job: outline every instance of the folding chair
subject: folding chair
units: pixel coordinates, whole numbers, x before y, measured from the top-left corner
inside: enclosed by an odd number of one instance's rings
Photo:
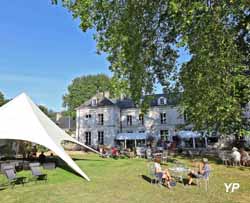
[[[196,183],[200,188],[201,186],[201,182],[203,181],[205,185],[205,189],[206,193],[208,190],[209,182],[210,182],[211,170],[207,172],[208,174],[203,177],[199,178],[196,179]]]
[[[46,183],[47,179],[47,174],[43,174],[40,169],[40,163],[31,163],[29,164],[33,177],[34,177],[36,182],[39,180],[44,180]]]
[[[24,185],[26,178],[27,177],[17,177],[16,174],[15,167],[12,165],[5,165],[3,169],[6,176],[8,178],[9,184],[10,185],[12,186],[12,190],[16,184],[22,184],[24,187]]]
[[[226,166],[230,164],[230,160],[229,155],[225,154],[227,153],[221,152],[219,155],[219,157],[224,165],[226,165]]]
[[[163,163],[167,163],[168,157],[168,152],[166,151],[164,151],[161,158]]]
[[[161,178],[158,176],[157,175],[155,172],[155,168],[153,163],[148,163],[148,169],[149,175],[151,182],[149,183],[153,184],[151,183],[156,183],[160,186],[162,186],[163,183]]]

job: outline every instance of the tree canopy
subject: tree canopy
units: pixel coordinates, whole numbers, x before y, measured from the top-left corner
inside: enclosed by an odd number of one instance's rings
[[[99,74],[97,75],[89,75],[75,78],[72,82],[68,87],[68,93],[63,96],[63,106],[68,108],[68,113],[70,113],[73,117],[75,114],[75,109],[92,97],[97,93],[100,92],[110,91],[111,89],[111,81],[109,77],[103,74]]]
[[[56,112],[52,111],[54,110],[49,110],[46,106],[42,105],[38,105],[38,106],[42,112],[46,114],[50,119],[55,120],[56,118]]]
[[[246,0],[199,0],[195,1],[179,0],[170,0],[166,1],[160,0],[82,0],[64,0],[64,5],[72,12],[74,17],[81,20],[80,27],[84,32],[88,29],[96,29],[95,38],[97,42],[97,50],[107,53],[110,64],[110,69],[114,74],[113,80],[118,87],[129,92],[137,104],[143,94],[151,94],[154,90],[154,85],[158,82],[167,89],[177,89],[182,92],[182,105],[188,113],[190,122],[195,124],[196,129],[213,128],[226,133],[238,131],[246,125],[245,121],[241,114],[250,97],[250,2]],[[182,64],[178,64],[179,50],[182,46],[190,53],[191,60]]]

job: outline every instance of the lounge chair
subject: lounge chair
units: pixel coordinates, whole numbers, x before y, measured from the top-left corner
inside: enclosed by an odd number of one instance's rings
[[[18,184],[22,184],[24,186],[25,181],[26,183],[25,179],[26,181],[26,177],[17,177],[16,174],[15,167],[12,165],[5,165],[3,169],[6,176],[8,178],[9,184],[10,185],[11,185],[13,189],[15,185]]]
[[[164,151],[162,155],[161,160],[163,163],[167,163],[168,159],[168,152],[166,151]]]
[[[47,179],[47,174],[43,174],[40,169],[40,163],[30,163],[29,165],[33,176],[35,179],[35,181],[42,180],[44,180],[46,183]]]

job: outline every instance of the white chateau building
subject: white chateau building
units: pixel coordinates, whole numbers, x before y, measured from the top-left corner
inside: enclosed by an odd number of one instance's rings
[[[147,114],[143,115],[138,107],[135,106],[132,100],[127,98],[115,100],[109,98],[109,94],[107,92],[102,94],[98,94],[77,108],[76,133],[77,139],[85,144],[93,146],[102,145],[107,145],[112,146],[120,142],[126,143],[124,147],[137,145],[145,141],[148,136],[152,136],[158,139],[163,139],[171,141],[172,137],[175,133],[176,126],[184,124],[184,116],[180,112],[177,106],[169,100],[167,96],[163,94],[158,94],[154,95]]]

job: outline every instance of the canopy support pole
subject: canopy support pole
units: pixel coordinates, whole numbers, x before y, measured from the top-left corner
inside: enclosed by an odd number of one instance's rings
[[[208,143],[206,135],[205,137],[205,145],[206,149],[208,147]]]
[[[193,143],[193,149],[195,149],[196,148],[195,139],[196,138],[192,137]]]

